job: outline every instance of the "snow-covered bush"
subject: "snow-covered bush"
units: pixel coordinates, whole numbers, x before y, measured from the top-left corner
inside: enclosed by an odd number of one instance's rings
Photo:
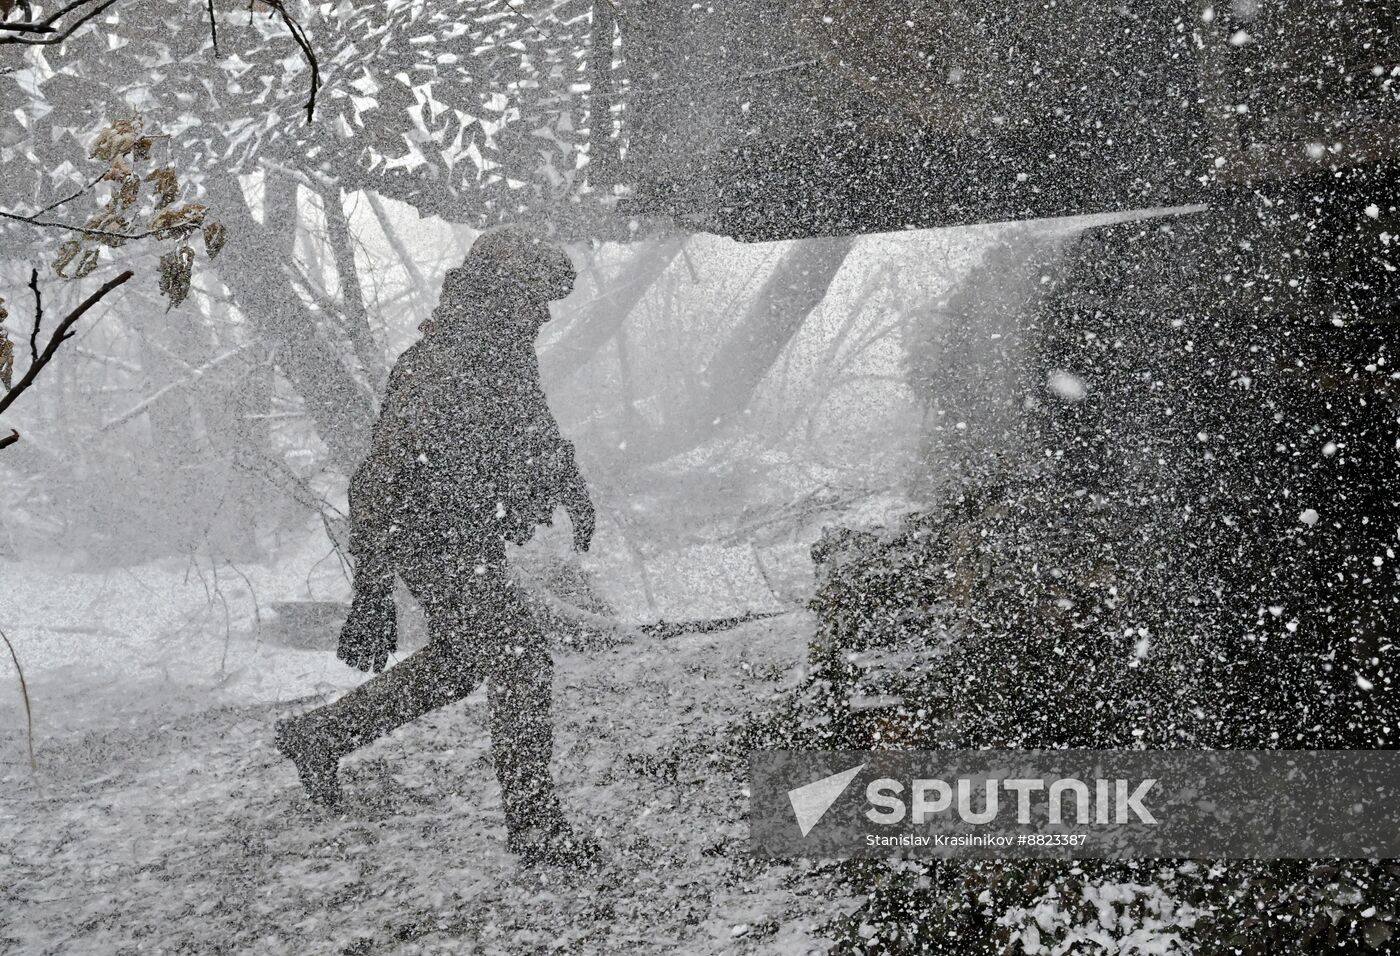
[[[1286,669],[1300,649],[1250,646],[1249,667],[1238,668],[1219,645],[1198,638],[1210,619],[1197,603],[1175,601],[1167,562],[1148,568],[1119,546],[1151,514],[1072,493],[1056,496],[1042,473],[989,485],[938,510],[910,516],[896,527],[872,532],[828,531],[813,551],[819,567],[818,629],[810,648],[810,677],[778,711],[752,722],[741,738],[747,745],[831,749],[1279,746],[1259,736],[1260,688],[1243,678],[1271,660]],[[843,876],[867,903],[831,928],[844,951],[867,953],[1239,953],[1392,951],[1399,867],[1384,863],[1232,863],[1224,864],[863,861],[843,865]],[[1206,708],[1243,717],[1238,723],[1203,719]]]
[[[1205,956],[1269,956],[1273,954],[1400,953],[1395,901],[1400,887],[1400,864],[1361,861],[1323,865],[1304,861],[1219,863],[1148,861],[1126,863],[1007,861],[864,861],[846,865],[844,875],[852,891],[867,897],[860,911],[832,927],[841,954],[1020,954],[1045,956],[1071,954],[1201,954]]]
[[[1029,747],[1116,747],[1179,744],[1190,731],[1192,674],[1165,643],[1153,644],[1163,625],[1149,602],[1133,598],[1154,580],[1126,575],[1113,547],[1109,526],[1132,519],[1087,496],[1067,495],[1051,502],[1032,476],[967,494],[945,509],[910,516],[898,527],[878,533],[828,532],[815,549],[820,584],[813,602],[820,625],[811,647],[811,678],[787,711],[765,724],[776,738],[793,745],[836,748]]]

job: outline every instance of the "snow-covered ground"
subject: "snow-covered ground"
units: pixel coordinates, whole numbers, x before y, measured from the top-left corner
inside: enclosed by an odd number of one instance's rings
[[[821,926],[854,906],[793,867],[749,862],[743,770],[725,748],[726,729],[798,681],[814,621],[801,610],[724,632],[634,643],[592,653],[556,653],[556,774],[572,819],[597,833],[606,850],[604,866],[592,873],[522,869],[505,850],[498,789],[490,766],[484,692],[410,726],[346,761],[346,808],[333,814],[307,805],[293,770],[270,745],[277,717],[336,694],[364,679],[325,650],[299,650],[267,640],[267,608],[272,600],[344,597],[346,583],[336,563],[311,549],[274,567],[214,568],[174,562],[95,574],[33,564],[0,563],[0,620],[24,663],[34,710],[37,770],[27,765],[24,712],[8,655],[1,669],[0,952],[47,954],[154,952],[347,953],[492,952],[805,952],[822,948]],[[691,574],[699,556],[653,567],[652,589],[674,610],[685,610],[684,580],[713,595],[715,580]],[[735,572],[729,599],[759,605],[745,599],[747,575]],[[648,610],[623,607],[622,616],[637,619]]]
[[[798,613],[719,634],[677,637],[643,654],[630,645],[590,655],[558,655],[556,772],[568,810],[579,825],[595,830],[607,849],[603,867],[593,874],[521,869],[504,849],[498,790],[490,768],[483,693],[417,723],[347,760],[345,810],[331,814],[306,805],[293,771],[270,746],[272,722],[289,704],[243,704],[167,717],[156,711],[107,729],[89,729],[43,741],[34,775],[9,745],[3,777],[6,811],[0,819],[0,852],[5,870],[0,939],[23,953],[213,952],[307,953],[530,952],[805,952],[820,946],[820,926],[843,906],[788,866],[758,866],[745,859],[747,832],[742,778],[721,752],[726,724],[796,681],[811,620]]]

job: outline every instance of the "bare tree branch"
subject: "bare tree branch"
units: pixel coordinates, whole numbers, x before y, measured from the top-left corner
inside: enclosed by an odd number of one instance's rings
[[[217,60],[220,56],[218,42],[217,24],[214,11],[213,0],[206,0],[206,7],[209,20],[213,55]]]
[[[391,225],[388,215],[377,194],[373,192],[367,192],[366,197],[383,234],[398,258],[408,277],[411,297],[416,306],[420,298],[421,290],[426,289],[428,285],[414,258],[409,252],[395,228]]]
[[[35,32],[54,32],[53,24],[69,13],[96,0],[73,0],[69,4],[56,10],[43,20],[36,23],[26,23],[4,24],[8,29],[29,29]]]
[[[376,387],[388,376],[383,357],[370,329],[369,313],[354,256],[354,248],[348,219],[338,186],[318,191],[327,227],[327,240],[338,279],[339,297],[344,303],[343,311],[346,331],[364,370]]]
[[[54,25],[58,19],[78,8],[92,4],[96,0],[75,0],[75,2],[57,11],[38,23],[0,23],[0,29],[10,31],[10,35],[0,35],[0,45],[57,45],[67,40],[77,29],[90,22],[115,4],[118,0],[101,0],[80,15],[64,28],[59,28]],[[33,38],[22,34],[39,34],[41,38]]]
[[[71,329],[84,314],[112,291],[131,279],[134,274],[131,270],[126,270],[103,285],[60,320],[44,349],[28,367],[23,377],[0,397],[0,414],[4,413],[14,401],[30,387],[44,367],[53,359],[62,343],[74,334]],[[12,434],[0,443],[0,448],[13,444],[18,438],[18,433],[12,430]]]

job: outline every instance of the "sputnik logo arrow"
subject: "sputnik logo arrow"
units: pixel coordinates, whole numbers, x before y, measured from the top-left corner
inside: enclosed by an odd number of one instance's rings
[[[844,771],[821,779],[789,791],[788,796],[804,839],[866,765],[862,764]]]

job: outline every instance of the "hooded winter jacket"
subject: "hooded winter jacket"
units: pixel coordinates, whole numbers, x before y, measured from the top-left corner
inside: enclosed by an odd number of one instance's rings
[[[423,338],[401,356],[391,375],[368,457],[350,480],[351,549],[356,562],[356,591],[390,586],[394,568],[420,554],[466,549],[495,553],[507,541],[523,544],[560,504],[587,504],[587,493],[576,467],[573,446],[563,438],[546,401],[532,342],[550,313],[539,289],[505,281],[498,257],[486,269],[472,259],[447,275],[441,301]],[[557,264],[548,261],[544,266],[513,263],[509,273],[533,278]]]

